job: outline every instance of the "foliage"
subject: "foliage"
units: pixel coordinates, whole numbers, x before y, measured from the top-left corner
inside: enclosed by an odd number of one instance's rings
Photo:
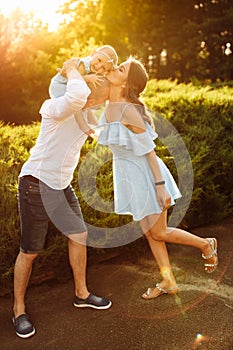
[[[20,12],[16,11],[13,15],[11,19],[5,19],[2,17],[1,25],[0,46],[4,48],[0,59],[1,63],[0,68],[0,73],[4,84],[1,84],[0,93],[2,101],[2,105],[0,118],[6,121],[15,122],[19,124],[30,123],[34,120],[38,120],[38,111],[41,103],[47,96],[47,90],[44,81],[48,81],[47,77],[51,64],[50,59],[49,44],[53,39],[53,33],[48,34],[47,29],[40,24],[42,23],[33,22],[31,17],[24,15]]]
[[[187,225],[204,224],[217,220],[232,214],[232,197],[233,179],[231,175],[232,171],[233,157],[232,151],[233,141],[233,98],[231,93],[231,89],[223,85],[216,88],[214,85],[204,86],[196,86],[192,84],[177,84],[177,82],[151,80],[148,85],[144,95],[144,99],[149,108],[162,114],[165,118],[169,120],[183,138],[191,157],[194,171],[194,189],[191,204],[185,218]]]
[[[23,126],[15,127],[1,124],[0,129],[1,150],[0,167],[1,180],[0,187],[1,198],[0,215],[0,225],[1,229],[0,242],[0,254],[1,258],[0,262],[1,280],[4,290],[4,281],[8,281],[12,275],[13,271],[13,262],[16,256],[18,250],[20,233],[19,218],[17,214],[17,187],[18,175],[23,162],[25,162],[28,157],[30,148],[31,148],[36,138],[39,129],[39,125],[33,125],[29,127]]]
[[[0,73],[3,83],[0,87],[1,109],[0,120],[17,124],[24,124],[39,120],[39,109],[41,104],[48,96],[48,86],[51,78],[67,58],[88,55],[97,47],[103,44],[109,44],[114,46],[118,53],[120,62],[126,59],[129,55],[133,55],[141,59],[146,66],[151,78],[171,78],[187,82],[194,79],[213,82],[233,80],[233,65],[232,54],[225,55],[226,44],[230,43],[232,52],[233,40],[232,26],[233,16],[233,3],[229,0],[180,1],[162,0],[140,0],[136,2],[131,0],[115,0],[111,1],[103,0],[68,0],[61,9],[64,20],[56,32],[49,32],[48,27],[33,17],[16,10],[10,18],[5,18],[0,12]],[[161,52],[167,52],[167,56],[161,61]]]

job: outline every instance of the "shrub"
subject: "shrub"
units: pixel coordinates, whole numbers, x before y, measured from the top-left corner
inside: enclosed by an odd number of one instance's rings
[[[182,137],[191,156],[194,173],[194,186],[191,204],[189,209],[185,217],[185,222],[190,226],[196,226],[215,222],[232,214],[233,184],[232,170],[233,158],[233,154],[232,150],[233,144],[233,100],[232,87],[224,86],[196,86],[192,84],[178,84],[173,81],[163,81],[151,80],[148,85],[144,95],[144,100],[150,110],[155,110],[172,123]]]

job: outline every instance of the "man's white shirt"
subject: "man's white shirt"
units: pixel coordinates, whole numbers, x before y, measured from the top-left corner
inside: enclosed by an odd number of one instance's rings
[[[42,181],[50,187],[54,189],[59,190],[66,188],[70,183],[73,177],[73,173],[78,163],[81,149],[87,137],[85,133],[80,130],[79,126],[74,117],[74,112],[83,108],[91,91],[83,80],[79,79],[70,79],[67,84],[67,89],[65,95],[60,97],[46,100],[41,107],[39,112],[42,117],[40,132],[35,145],[31,150],[29,159],[24,163],[19,176],[31,175]]]

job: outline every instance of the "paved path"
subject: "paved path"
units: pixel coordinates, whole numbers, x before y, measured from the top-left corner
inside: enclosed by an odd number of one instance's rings
[[[36,335],[28,339],[21,339],[15,335],[11,320],[12,298],[0,298],[0,350],[24,350],[28,349],[43,350],[124,350],[233,350],[233,261],[232,257],[233,245],[233,219],[229,219],[219,224],[193,230],[197,234],[208,237],[213,231],[219,240],[220,266],[213,275],[209,275],[204,272],[202,260],[198,251],[192,248],[173,245],[168,246],[172,263],[181,292],[176,296],[162,296],[155,300],[146,301],[141,298],[141,294],[160,277],[149,250],[144,247],[141,255],[130,252],[130,246],[135,247],[135,243],[119,250],[115,258],[111,250],[105,254],[105,259],[94,263],[93,257],[89,260],[88,281],[90,289],[97,294],[109,297],[114,305],[108,310],[78,309],[72,306],[73,294],[73,284],[70,280],[64,284],[45,283],[39,286],[29,288],[27,296],[27,310],[36,327]]]

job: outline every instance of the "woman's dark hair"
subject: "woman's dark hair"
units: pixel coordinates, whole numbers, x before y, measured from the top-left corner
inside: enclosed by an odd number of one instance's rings
[[[140,99],[141,94],[145,88],[148,81],[148,76],[147,72],[145,68],[141,62],[132,57],[131,57],[127,60],[130,64],[128,74],[128,78],[123,93],[123,97],[124,97],[130,102],[138,106],[138,108],[142,114],[143,114],[150,119],[147,121],[151,124],[150,122],[151,120],[150,116],[146,113],[146,109],[145,106]]]
[[[123,94],[130,102],[135,103],[142,104],[142,103],[139,99],[140,95],[145,88],[148,80],[148,76],[146,71],[142,63],[132,57],[131,57],[126,61],[130,63],[128,74],[128,77],[125,89]]]

